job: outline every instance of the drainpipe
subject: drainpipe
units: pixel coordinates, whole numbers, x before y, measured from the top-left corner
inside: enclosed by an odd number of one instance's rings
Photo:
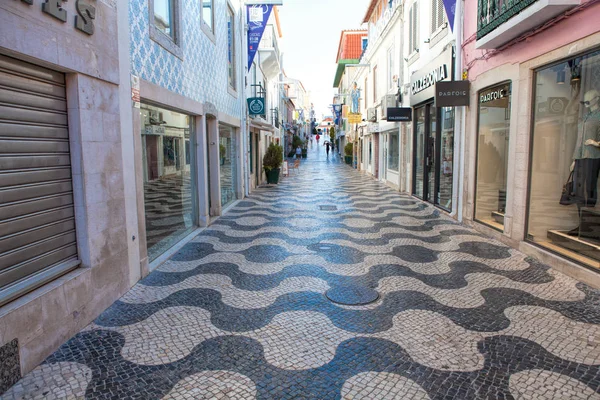
[[[458,186],[458,191],[453,196],[456,200],[456,217],[459,222],[463,222],[463,202],[464,180],[467,178],[463,176],[465,169],[465,150],[466,134],[465,130],[466,124],[466,107],[464,106],[459,108],[459,112],[455,114],[455,131],[459,134],[454,136],[459,139],[455,146],[459,151],[459,160],[457,166],[456,158],[454,163],[455,171],[453,184],[455,188]],[[463,34],[463,0],[457,0],[455,12],[455,22],[454,27],[456,43],[455,48],[455,80],[462,80],[463,58],[462,52]]]

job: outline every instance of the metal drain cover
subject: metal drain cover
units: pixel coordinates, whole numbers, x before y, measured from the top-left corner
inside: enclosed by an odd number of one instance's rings
[[[365,286],[353,285],[349,285],[345,286],[339,286],[329,289],[325,294],[329,300],[335,303],[346,305],[365,305],[376,301],[379,297],[379,293],[376,291]]]
[[[326,205],[323,205],[319,206],[320,210],[325,211],[335,211],[337,210],[337,206]]]

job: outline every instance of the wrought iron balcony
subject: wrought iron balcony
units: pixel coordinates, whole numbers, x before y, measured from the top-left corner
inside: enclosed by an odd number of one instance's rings
[[[477,48],[493,49],[499,47],[503,44],[544,23],[559,14],[579,4],[580,0],[478,0]]]
[[[477,39],[480,39],[528,7],[538,0],[479,0],[478,5],[478,20]]]

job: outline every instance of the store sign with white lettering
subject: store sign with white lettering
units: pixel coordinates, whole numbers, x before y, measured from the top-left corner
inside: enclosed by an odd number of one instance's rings
[[[76,29],[89,35],[93,35],[95,30],[94,21],[96,18],[96,7],[83,0],[75,0],[75,9],[77,14],[74,18],[74,25]],[[68,20],[68,11],[63,7],[67,0],[47,0],[42,3],[41,11],[59,20],[65,24]],[[33,0],[19,0],[23,3],[33,6],[34,4]]]
[[[469,106],[470,81],[447,81],[445,82],[440,82],[436,83],[435,94],[435,107]]]
[[[452,80],[453,49],[450,47],[436,58],[427,63],[427,67],[412,74],[410,84],[410,104],[415,105],[434,98],[435,94],[435,87],[438,82]]]

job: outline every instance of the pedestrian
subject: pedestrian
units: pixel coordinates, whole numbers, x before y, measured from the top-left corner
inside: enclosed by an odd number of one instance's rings
[[[328,158],[330,148],[330,144],[327,140],[324,144],[326,146],[326,150],[327,156]]]
[[[296,151],[296,158],[299,159],[301,158],[302,152],[301,146],[297,146]]]
[[[317,133],[316,137],[317,145],[319,144],[320,137]]]

